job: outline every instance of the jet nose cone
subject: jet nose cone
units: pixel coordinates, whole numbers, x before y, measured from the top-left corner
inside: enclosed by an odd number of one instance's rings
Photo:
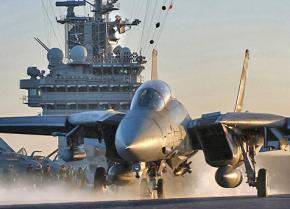
[[[128,118],[123,120],[118,128],[116,135],[116,148],[119,155],[124,159],[128,161],[135,162],[141,161],[146,162],[160,159],[160,155],[162,154],[162,134],[161,130],[158,126],[153,120],[149,119],[142,119],[138,118]]]

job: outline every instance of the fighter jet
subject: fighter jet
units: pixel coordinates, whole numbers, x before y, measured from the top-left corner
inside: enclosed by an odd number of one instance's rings
[[[106,173],[100,172],[95,175],[106,176],[106,178],[98,178],[105,180],[110,184],[124,185],[139,180],[141,187],[140,191],[142,196],[154,198],[164,198],[162,172],[171,170],[175,176],[181,176],[191,172],[189,160],[200,150],[204,153],[205,160],[209,165],[217,168],[215,179],[218,185],[225,188],[233,188],[239,186],[242,181],[242,173],[239,169],[240,166],[245,165],[247,182],[249,186],[256,187],[258,197],[266,197],[268,193],[267,169],[260,169],[257,173],[255,157],[263,146],[263,151],[284,150],[288,147],[288,138],[290,129],[289,118],[274,114],[242,112],[249,55],[246,50],[239,91],[234,112],[222,113],[218,112],[207,114],[203,114],[200,118],[192,119],[183,105],[174,95],[168,84],[163,81],[157,80],[157,73],[154,79],[146,82],[139,87],[133,98],[130,109],[127,113],[116,112],[112,110],[76,113],[70,116],[45,116],[0,118],[0,132],[5,133],[42,135],[65,136],[70,149],[63,153],[68,161],[83,159],[86,155],[81,146],[84,142],[84,138],[93,138],[104,141],[106,145],[106,157],[108,161],[108,169]],[[275,141],[279,142],[277,147],[268,146],[270,141]],[[105,182],[99,182],[101,186]]]
[[[33,169],[36,169],[41,164],[34,160],[29,158],[25,149],[21,148],[18,152],[15,152],[1,137],[0,139],[0,175],[6,174],[4,173],[10,169],[14,170],[12,171],[18,174],[22,174],[26,172],[29,166]]]
[[[33,151],[30,156],[27,156],[29,159],[37,162],[41,164],[42,168],[45,170],[48,166],[50,167],[53,174],[57,174],[60,169],[61,165],[62,165],[65,163],[57,159],[57,155],[56,154],[58,150],[57,148],[56,150],[55,150],[46,156],[38,154],[43,152],[41,151]],[[55,156],[53,159],[52,157],[55,155]]]

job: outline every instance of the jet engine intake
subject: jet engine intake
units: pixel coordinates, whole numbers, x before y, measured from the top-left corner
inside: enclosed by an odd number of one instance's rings
[[[215,179],[218,185],[224,188],[234,188],[238,186],[242,183],[243,178],[242,173],[239,169],[235,169],[232,165],[227,165],[222,167],[221,167],[217,170],[215,175]]]

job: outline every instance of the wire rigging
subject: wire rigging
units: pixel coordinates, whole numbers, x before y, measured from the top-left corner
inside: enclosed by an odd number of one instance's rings
[[[64,36],[63,38],[62,33],[60,29],[60,25],[59,27],[58,23],[56,27],[59,34],[59,37],[62,37],[60,38],[62,42],[63,40],[62,44],[64,41]],[[50,7],[51,11],[52,11],[55,18],[57,17],[55,10],[52,4],[51,0],[48,0]]]
[[[157,37],[154,47],[154,48],[157,47],[158,44],[160,39],[165,27],[167,20],[168,15],[170,10],[172,9],[173,1],[174,0],[171,0],[171,2],[168,8],[167,9],[166,13],[163,20],[163,24],[161,26],[160,32]]]
[[[143,44],[144,36],[144,32],[145,30],[148,17],[148,14],[147,16],[149,8],[150,0],[147,0],[146,5],[145,15],[143,25],[141,36],[140,45],[140,52],[142,55]]]
[[[145,54],[147,57],[148,51],[150,48],[150,47],[154,42],[154,38],[157,31],[156,28],[157,28],[157,24],[159,24],[158,28],[160,25],[160,20],[161,12],[157,13],[156,13],[159,9],[161,6],[162,5],[156,4],[156,9],[157,9],[155,13],[155,16],[157,16],[157,18],[153,18],[152,25],[151,23],[150,28],[153,28],[153,23],[154,19],[156,23],[155,25],[155,29],[150,33],[148,33],[149,36],[147,41],[146,43],[146,47]],[[162,6],[163,5],[165,5],[164,4],[166,0],[163,0]],[[157,0],[156,2],[156,3],[159,1]],[[158,5],[158,8],[157,6]]]
[[[53,26],[52,22],[50,18],[46,7],[43,1],[44,0],[41,0],[42,5],[44,9],[46,15],[49,21],[49,23],[51,27],[56,40],[60,48],[61,48],[61,45],[58,38],[55,30]]]
[[[130,14],[130,21],[133,17],[134,12],[136,12],[136,8],[138,5],[136,1],[138,0],[133,0],[132,8]]]
[[[158,6],[158,0],[155,0],[155,1],[152,12],[151,18],[149,22],[150,22],[149,27],[149,31],[148,31],[146,40],[145,45],[145,54],[147,54],[148,49],[150,45],[146,44],[149,42],[150,37],[151,37],[153,36],[149,36],[155,33],[155,30],[152,30],[154,31],[150,33],[150,28],[153,28],[154,20],[157,13],[157,8],[158,10],[157,4]]]
[[[155,26],[152,33],[150,34],[153,34],[149,37],[152,38],[146,42],[146,45],[145,56],[148,56],[152,48],[156,48],[158,44],[165,27],[167,21],[168,15],[170,11],[173,7],[173,0],[170,1],[170,2],[166,0],[163,0],[162,5],[158,5],[158,8],[161,9],[161,12],[159,12],[155,23]],[[149,26],[152,27],[153,29],[153,26]]]

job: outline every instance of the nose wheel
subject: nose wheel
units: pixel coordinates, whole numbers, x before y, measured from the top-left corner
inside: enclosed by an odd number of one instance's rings
[[[159,172],[160,168],[160,166],[156,166],[156,164],[152,164],[154,165],[149,166],[147,172],[144,172],[145,174],[141,180],[140,185],[140,197],[144,199],[163,199],[164,197],[164,182],[162,178],[161,177],[161,172]]]
[[[164,188],[163,183],[163,179],[159,179],[157,183],[157,195],[158,199],[163,199],[164,198],[164,194],[163,189]]]
[[[162,180],[161,178],[156,181],[154,180],[149,181],[149,183],[147,179],[142,179],[140,185],[140,195],[141,199],[162,199],[164,198],[163,185],[163,178]]]

